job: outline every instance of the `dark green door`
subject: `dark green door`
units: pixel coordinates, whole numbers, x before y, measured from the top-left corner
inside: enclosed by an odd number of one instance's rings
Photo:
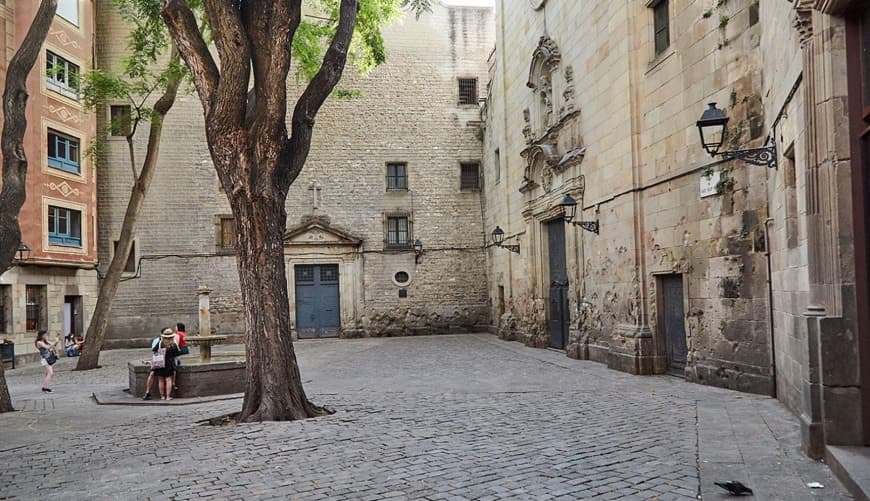
[[[296,323],[298,335],[303,338],[338,337],[340,325],[339,306],[339,281],[338,264],[330,265],[296,265],[294,269],[295,273]]]

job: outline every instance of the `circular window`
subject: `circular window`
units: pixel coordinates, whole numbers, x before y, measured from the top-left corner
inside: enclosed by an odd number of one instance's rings
[[[407,285],[410,281],[410,275],[405,271],[399,271],[394,274],[393,280],[396,285],[403,286]]]

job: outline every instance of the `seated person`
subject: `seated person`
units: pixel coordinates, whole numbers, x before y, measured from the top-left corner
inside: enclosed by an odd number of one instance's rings
[[[65,344],[65,352],[68,357],[75,357],[81,355],[81,348],[83,343],[77,343],[72,333],[68,333],[64,338]]]

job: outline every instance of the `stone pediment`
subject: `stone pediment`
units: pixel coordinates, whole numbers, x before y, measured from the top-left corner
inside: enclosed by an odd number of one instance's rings
[[[359,246],[363,240],[352,235],[347,232],[333,227],[325,220],[315,219],[301,224],[286,231],[284,237],[284,246],[303,245],[332,245]]]

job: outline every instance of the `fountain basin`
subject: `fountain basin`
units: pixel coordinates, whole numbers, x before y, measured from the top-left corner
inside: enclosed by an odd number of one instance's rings
[[[244,361],[236,360],[206,363],[185,362],[176,368],[176,385],[179,389],[173,392],[173,397],[184,398],[243,393],[245,388],[246,374]],[[128,369],[129,389],[131,394],[137,397],[144,397],[147,378],[150,371],[150,365],[143,362],[128,362]],[[158,395],[158,387],[156,377],[151,390],[151,395]]]

